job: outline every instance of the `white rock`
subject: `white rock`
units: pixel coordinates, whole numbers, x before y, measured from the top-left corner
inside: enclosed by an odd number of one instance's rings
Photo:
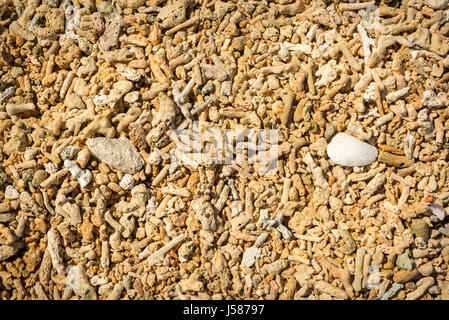
[[[131,68],[130,68],[125,65],[121,64],[116,68],[117,72],[128,80],[133,81],[139,81],[142,76],[144,76],[144,71],[143,73]],[[144,70],[140,69],[141,70],[143,71]]]
[[[443,107],[444,105],[443,101],[439,98],[435,92],[431,90],[427,90],[423,92],[422,105],[427,107],[434,108]]]
[[[136,102],[140,99],[140,92],[138,91],[131,91],[124,96],[124,100],[125,102],[130,104]]]
[[[64,166],[69,169],[70,172],[73,177],[78,180],[79,183],[82,188],[86,187],[90,182],[92,179],[92,173],[88,170],[82,170],[75,161],[69,160],[64,160]]]
[[[102,104],[105,104],[109,102],[108,97],[107,95],[101,94],[103,95],[98,95],[93,98],[93,101],[96,106],[98,106]]]
[[[432,213],[433,214],[440,220],[444,220],[447,214],[447,211],[441,206],[435,203],[428,203],[428,206]]]
[[[252,247],[248,247],[250,248],[247,248],[243,255],[242,260],[242,265],[243,265],[249,268],[253,266],[257,258],[259,258],[260,254],[261,254],[261,250],[258,248]]]
[[[162,157],[160,152],[159,149],[155,148],[157,149],[151,153],[150,154],[147,159],[148,163],[151,165],[159,165],[162,161]]]
[[[76,179],[80,178],[83,172],[75,161],[67,160],[64,161],[64,166],[69,169],[70,172],[72,176]]]
[[[19,198],[20,194],[12,185],[7,185],[5,191],[5,199],[10,200],[14,200]]]
[[[82,300],[96,300],[97,296],[94,288],[89,281],[84,268],[82,264],[79,264],[75,266],[69,266],[67,269],[67,274],[65,280],[64,278],[64,283],[66,287],[73,290],[75,294],[81,297]]]
[[[50,162],[46,163],[43,164],[43,165],[45,169],[45,170],[47,173],[51,174],[57,171],[58,169],[58,165],[54,163]]]
[[[375,101],[376,96],[375,89],[375,82],[371,82],[367,88],[363,95],[363,100],[366,102],[371,102]]]
[[[78,180],[79,183],[82,188],[86,187],[91,181],[92,179],[92,173],[88,170],[83,171],[83,172]]]
[[[24,153],[24,160],[32,160],[36,157],[37,153],[37,150],[35,149],[27,149]]]
[[[377,149],[373,146],[345,133],[337,133],[332,139],[327,148],[327,153],[330,159],[334,161],[336,164],[344,166],[365,166],[376,160],[378,153]]]
[[[120,183],[119,184],[122,189],[127,190],[131,190],[134,185],[136,181],[135,180],[133,176],[129,174],[125,174],[122,179]]]

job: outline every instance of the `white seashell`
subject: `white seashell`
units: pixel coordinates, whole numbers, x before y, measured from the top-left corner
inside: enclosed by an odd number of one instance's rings
[[[344,166],[365,166],[376,160],[378,153],[377,149],[373,146],[345,133],[337,133],[332,139],[327,148],[327,153],[330,159],[334,161],[336,164]]]

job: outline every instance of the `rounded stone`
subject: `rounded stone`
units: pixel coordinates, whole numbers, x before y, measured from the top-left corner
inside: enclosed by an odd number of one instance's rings
[[[337,133],[332,139],[327,148],[327,153],[330,159],[339,165],[346,166],[364,166],[369,164],[376,160],[378,153],[377,148],[350,135],[345,133]]]
[[[421,265],[418,269],[422,276],[427,277],[432,275],[434,270],[432,263],[433,262],[428,262],[428,263]]]
[[[33,182],[31,182],[34,187],[38,187],[42,181],[44,181],[48,176],[47,172],[44,170],[37,170],[34,174],[32,181]]]
[[[70,146],[72,145],[68,146],[61,152],[60,156],[62,160],[72,160],[80,150],[81,148],[78,146]]]

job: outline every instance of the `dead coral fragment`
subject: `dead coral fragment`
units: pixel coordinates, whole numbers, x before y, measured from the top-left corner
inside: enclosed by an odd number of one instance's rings
[[[281,4],[277,5],[277,6],[279,13],[279,14],[293,16],[304,11],[305,9],[305,5],[303,0],[296,0],[295,2],[290,4],[284,5]]]
[[[385,164],[397,167],[408,167],[412,165],[414,160],[410,159],[409,159],[405,156],[396,155],[385,151],[381,150],[379,154],[378,161]]]
[[[27,112],[34,111],[35,109],[35,105],[32,103],[27,103],[23,104],[7,104],[6,106],[6,110],[9,116],[11,116],[24,113]]]
[[[117,139],[112,139],[101,137],[99,138],[92,138],[87,140],[87,145],[92,154],[106,164],[125,173],[134,174],[142,169],[144,165],[144,160],[133,145],[129,141],[126,137],[121,137]]]
[[[217,223],[215,215],[215,209],[213,205],[209,202],[205,201],[202,197],[191,201],[190,207],[196,214],[197,219],[199,220],[202,225],[203,229],[208,232],[215,231],[217,228]]]

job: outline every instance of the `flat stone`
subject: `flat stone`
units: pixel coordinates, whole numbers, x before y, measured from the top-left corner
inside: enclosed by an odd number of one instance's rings
[[[142,169],[144,165],[144,160],[138,152],[136,148],[132,145],[128,139],[124,137],[118,138],[120,139],[100,137],[98,138],[92,138],[87,140],[87,144],[89,149],[99,160],[112,167],[125,173],[134,174]]]
[[[376,160],[378,153],[377,149],[373,146],[345,133],[337,133],[332,139],[327,148],[327,153],[330,159],[339,165],[346,166],[364,166],[369,164]]]

